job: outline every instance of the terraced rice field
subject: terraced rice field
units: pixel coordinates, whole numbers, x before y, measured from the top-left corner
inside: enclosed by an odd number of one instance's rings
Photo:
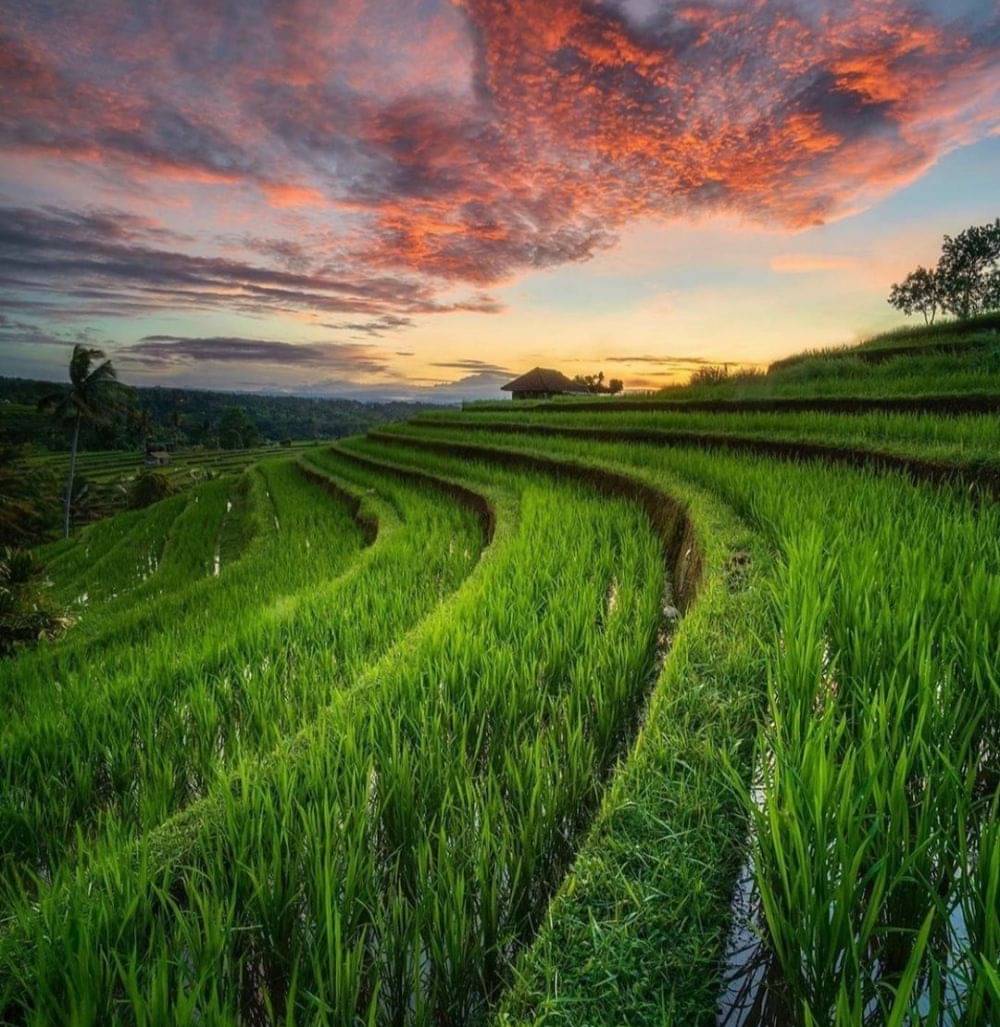
[[[172,454],[170,463],[157,469],[178,484],[236,471],[268,456],[297,454],[318,446],[312,440],[280,447],[270,446],[238,450],[182,450]],[[134,451],[109,450],[80,453],[77,460],[77,473],[96,483],[104,484],[128,480],[144,469],[144,455]],[[25,461],[26,467],[50,470],[61,476],[65,474],[68,467],[68,455],[63,453],[33,455]]]
[[[9,714],[0,731],[0,1015],[8,1023],[492,1025],[990,1024],[1000,1021],[1000,514],[996,502],[998,423],[995,415],[680,412],[662,409],[565,410],[511,406],[429,417],[334,445],[234,457],[233,474],[201,483],[151,508],[102,521],[43,551],[55,588],[79,619],[63,639],[0,666],[0,690]]]

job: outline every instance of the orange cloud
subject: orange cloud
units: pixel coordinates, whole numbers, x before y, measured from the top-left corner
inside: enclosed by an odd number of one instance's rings
[[[310,206],[321,207],[325,205],[325,198],[323,193],[316,188],[297,184],[263,183],[261,187],[268,201],[272,206],[280,208]]]
[[[321,259],[324,279],[374,280],[385,275],[419,289],[427,304],[457,283],[487,286],[528,270],[586,259],[613,243],[619,229],[636,218],[667,219],[721,213],[793,230],[840,216],[915,178],[946,150],[998,130],[998,12],[971,13],[966,21],[938,18],[916,0],[849,0],[823,8],[806,0],[697,0],[659,7],[640,21],[621,0],[466,0],[406,5],[380,0],[328,4],[323,0],[276,1],[254,20],[238,17],[238,9],[182,0],[128,17],[131,0],[123,0],[113,13],[101,2],[62,11],[26,3],[16,17],[0,14],[0,151],[45,155],[70,167],[85,163],[129,183],[155,176],[187,183],[193,196],[202,185],[227,183],[248,221],[255,202],[295,240],[306,226],[338,235]],[[774,270],[792,271],[792,257]]]

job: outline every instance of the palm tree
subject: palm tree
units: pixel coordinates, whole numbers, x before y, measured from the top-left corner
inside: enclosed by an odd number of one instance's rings
[[[82,421],[101,422],[108,420],[107,413],[113,402],[110,392],[117,383],[116,372],[102,350],[75,344],[69,366],[70,388],[43,397],[38,405],[40,411],[52,414],[60,423],[73,428],[69,469],[64,499],[64,538],[69,536],[72,493],[80,429]],[[94,361],[104,360],[95,367]]]

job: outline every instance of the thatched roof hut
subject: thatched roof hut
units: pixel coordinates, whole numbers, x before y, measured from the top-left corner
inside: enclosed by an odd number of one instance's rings
[[[565,394],[587,393],[588,389],[583,385],[568,378],[558,370],[537,367],[502,386],[502,391],[511,392],[514,400],[535,399],[545,399]]]

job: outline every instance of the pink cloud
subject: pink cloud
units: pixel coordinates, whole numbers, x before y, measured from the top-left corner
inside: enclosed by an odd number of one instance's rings
[[[484,288],[530,269],[583,260],[613,243],[619,229],[635,219],[672,219],[717,212],[791,230],[839,217],[912,180],[949,149],[998,130],[997,14],[989,11],[966,23],[937,19],[912,0],[851,0],[822,8],[805,0],[762,0],[740,5],[707,0],[668,5],[638,23],[615,1],[598,6],[581,0],[478,0],[417,4],[277,0],[255,14],[186,0],[154,6],[99,0],[57,14],[28,2],[0,19],[0,148],[9,154],[41,156],[64,167],[112,169],[125,183],[163,179],[191,191],[214,189],[213,204],[277,216],[291,240],[328,225],[340,237],[326,269],[366,285],[360,308],[368,312],[452,308],[434,297],[458,283]],[[213,293],[220,303],[283,302],[280,287],[245,285]],[[373,298],[366,284],[388,275],[407,286]],[[311,286],[289,303],[308,310]]]

